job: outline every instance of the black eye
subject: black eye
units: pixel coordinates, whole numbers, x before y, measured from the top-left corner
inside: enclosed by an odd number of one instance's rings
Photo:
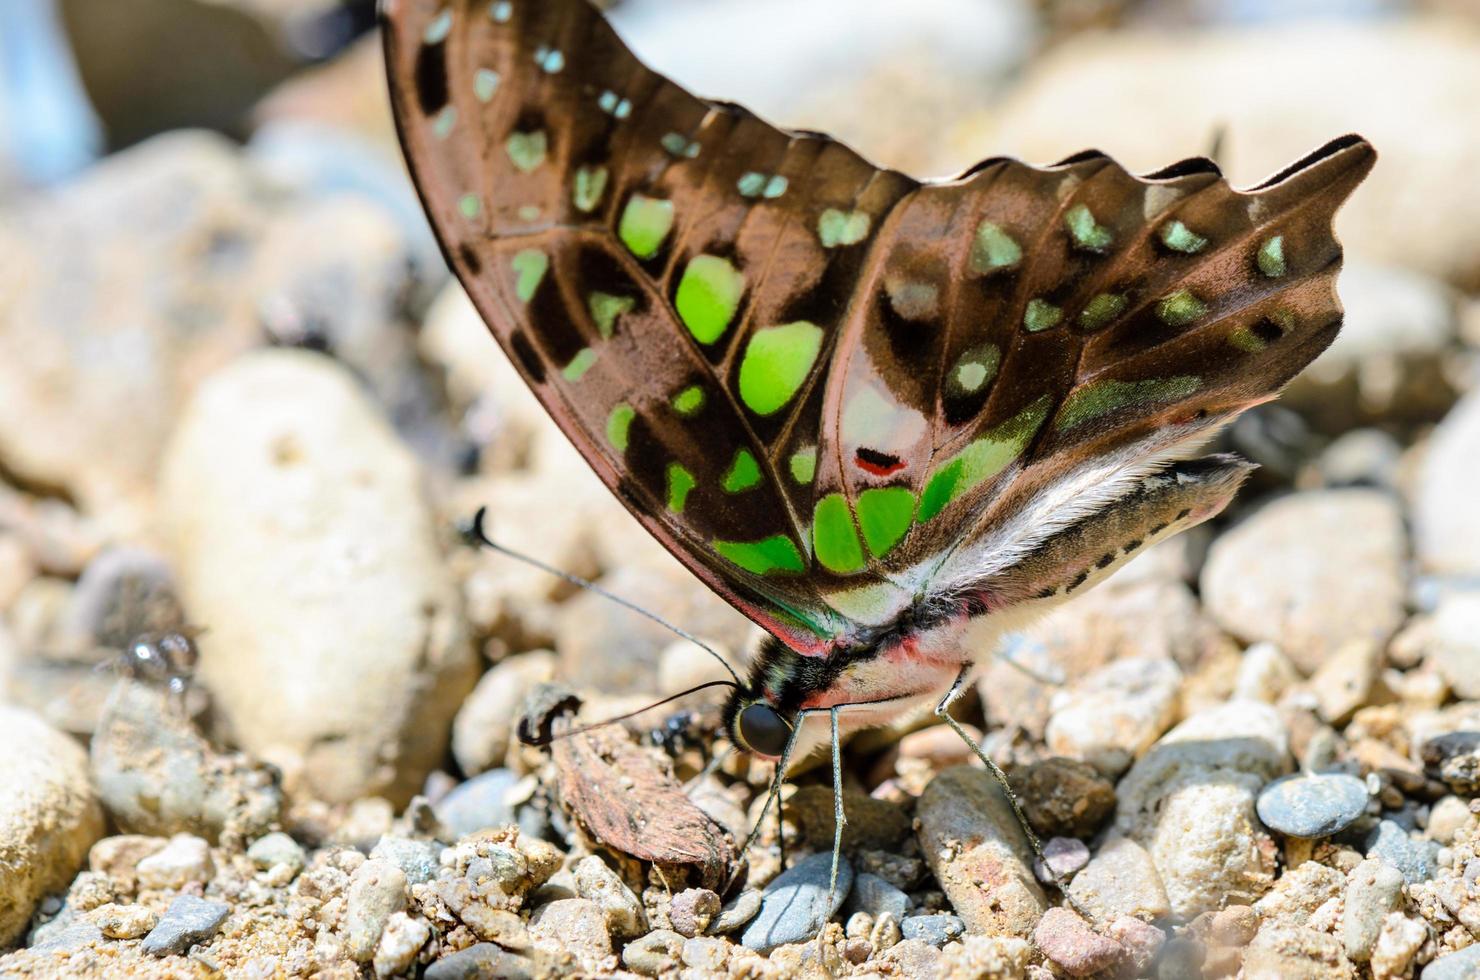
[[[791,728],[777,711],[763,703],[753,703],[741,712],[738,723],[739,735],[749,749],[765,756],[779,757],[784,751],[792,732]]]

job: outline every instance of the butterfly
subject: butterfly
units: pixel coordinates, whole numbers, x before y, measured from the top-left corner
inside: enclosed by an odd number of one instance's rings
[[[768,633],[747,677],[732,684],[724,724],[735,746],[778,763],[775,790],[790,759],[831,743],[836,770],[840,737],[935,703],[941,715],[995,636],[1104,579],[1135,554],[1222,511],[1251,467],[1232,455],[1197,456],[1198,447],[1241,412],[1272,397],[1335,338],[1342,316],[1334,286],[1342,254],[1331,229],[1333,214],[1375,163],[1374,149],[1358,135],[1337,138],[1254,188],[1234,191],[1209,159],[1190,159],[1141,177],[1092,150],[1044,168],[995,157],[946,182],[925,182],[876,166],[825,134],[779,130],[738,105],[698,98],[641,64],[587,0],[389,0],[384,14],[390,92],[403,149],[446,258],[494,335],[550,414],[613,493],[689,570]]]

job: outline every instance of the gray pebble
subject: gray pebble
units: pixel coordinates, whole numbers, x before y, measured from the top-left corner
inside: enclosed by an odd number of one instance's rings
[[[1068,837],[1054,837],[1044,843],[1043,848],[1044,860],[1035,859],[1034,864],[1035,875],[1043,884],[1055,884],[1054,873],[1061,879],[1068,879],[1086,866],[1091,858],[1090,850],[1084,842],[1076,838]]]
[[[1307,839],[1332,836],[1349,826],[1365,812],[1370,797],[1365,783],[1356,777],[1342,773],[1300,773],[1274,780],[1264,788],[1257,799],[1257,814],[1266,826],[1288,836]]]
[[[305,866],[305,856],[303,848],[287,834],[282,832],[272,832],[256,840],[247,850],[247,856],[259,870],[268,870],[278,865],[285,865],[291,867],[295,874]]]
[[[1438,870],[1438,856],[1441,846],[1436,841],[1412,839],[1402,826],[1385,818],[1367,839],[1367,856],[1384,860],[1398,869],[1409,884],[1414,884],[1432,879]]]
[[[707,932],[713,935],[729,933],[751,921],[758,913],[762,906],[762,893],[756,890],[746,889],[723,906],[718,916],[710,925]]]
[[[633,972],[645,976],[656,977],[676,969],[680,965],[685,939],[679,933],[660,929],[652,932],[628,944],[622,952],[622,963]]]
[[[535,973],[534,965],[525,958],[506,951],[494,944],[485,942],[476,944],[442,958],[428,966],[423,975],[424,980],[504,980],[533,980]]]
[[[1367,962],[1382,930],[1383,922],[1389,913],[1399,910],[1402,904],[1404,880],[1398,869],[1379,859],[1367,858],[1349,874],[1342,916],[1342,936],[1347,957],[1355,962]]]
[[[1436,958],[1425,967],[1420,975],[1422,980],[1471,980],[1480,974],[1480,944],[1476,944],[1459,951]]]
[[[868,873],[860,873],[856,877],[845,907],[845,912],[850,915],[859,912],[865,912],[875,919],[886,912],[892,914],[897,922],[904,920],[911,906],[911,901],[907,894],[881,877]]]
[[[60,916],[51,922],[37,928],[32,934],[28,947],[37,952],[55,952],[72,951],[103,942],[105,938],[100,928],[92,922],[75,918],[71,913],[65,913],[65,917]]]
[[[961,918],[953,914],[944,913],[905,917],[900,923],[900,931],[904,940],[918,940],[939,948],[964,934],[966,925]]]
[[[193,945],[211,938],[230,912],[230,907],[224,903],[206,900],[187,895],[181,895],[173,900],[158,923],[143,940],[142,947],[144,951],[157,956],[183,953]]]
[[[389,861],[400,868],[411,885],[428,882],[436,876],[440,868],[439,859],[441,848],[437,843],[404,837],[386,835],[381,837],[370,853],[372,859]]]
[[[486,829],[506,826],[515,822],[514,808],[505,800],[508,792],[519,780],[519,776],[508,769],[494,769],[472,777],[454,788],[434,806],[436,816],[454,837],[458,838]]]
[[[762,952],[768,952],[775,947],[812,938],[840,908],[852,885],[853,869],[845,857],[840,858],[836,892],[828,903],[832,856],[829,852],[819,852],[804,859],[769,883],[763,891],[761,910],[741,935],[742,946]]]

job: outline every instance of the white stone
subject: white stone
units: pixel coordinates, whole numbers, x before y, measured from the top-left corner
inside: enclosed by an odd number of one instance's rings
[[[1251,646],[1244,652],[1235,682],[1234,698],[1257,700],[1272,704],[1277,702],[1282,694],[1299,680],[1299,673],[1275,643],[1260,642]]]
[[[1170,660],[1132,659],[1116,661],[1080,681],[1054,701],[1054,712],[1047,726],[1047,745],[1053,754],[1082,759],[1108,775],[1119,775],[1175,721],[1182,671]]]
[[[536,685],[551,681],[556,675],[557,662],[554,654],[546,649],[514,655],[500,662],[485,673],[459,710],[453,724],[452,751],[462,771],[470,776],[501,765],[510,746],[512,733],[517,725],[525,698]]]
[[[1469,700],[1480,699],[1480,593],[1454,593],[1444,597],[1434,615],[1430,650],[1427,659],[1438,671],[1459,698]]]
[[[179,890],[192,883],[206,884],[214,877],[215,867],[208,843],[203,839],[194,835],[182,833],[172,836],[164,848],[140,860],[136,867],[140,888],[163,890]]]
[[[1480,391],[1475,391],[1456,404],[1432,434],[1422,466],[1415,494],[1413,515],[1416,554],[1421,564],[1429,572],[1467,576],[1480,575],[1480,507],[1474,506],[1480,487]]]

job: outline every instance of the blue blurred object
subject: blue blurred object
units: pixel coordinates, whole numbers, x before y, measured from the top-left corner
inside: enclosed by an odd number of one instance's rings
[[[53,0],[0,0],[0,159],[29,183],[50,183],[66,177],[88,165],[100,153],[104,142],[101,126],[82,88]]]

